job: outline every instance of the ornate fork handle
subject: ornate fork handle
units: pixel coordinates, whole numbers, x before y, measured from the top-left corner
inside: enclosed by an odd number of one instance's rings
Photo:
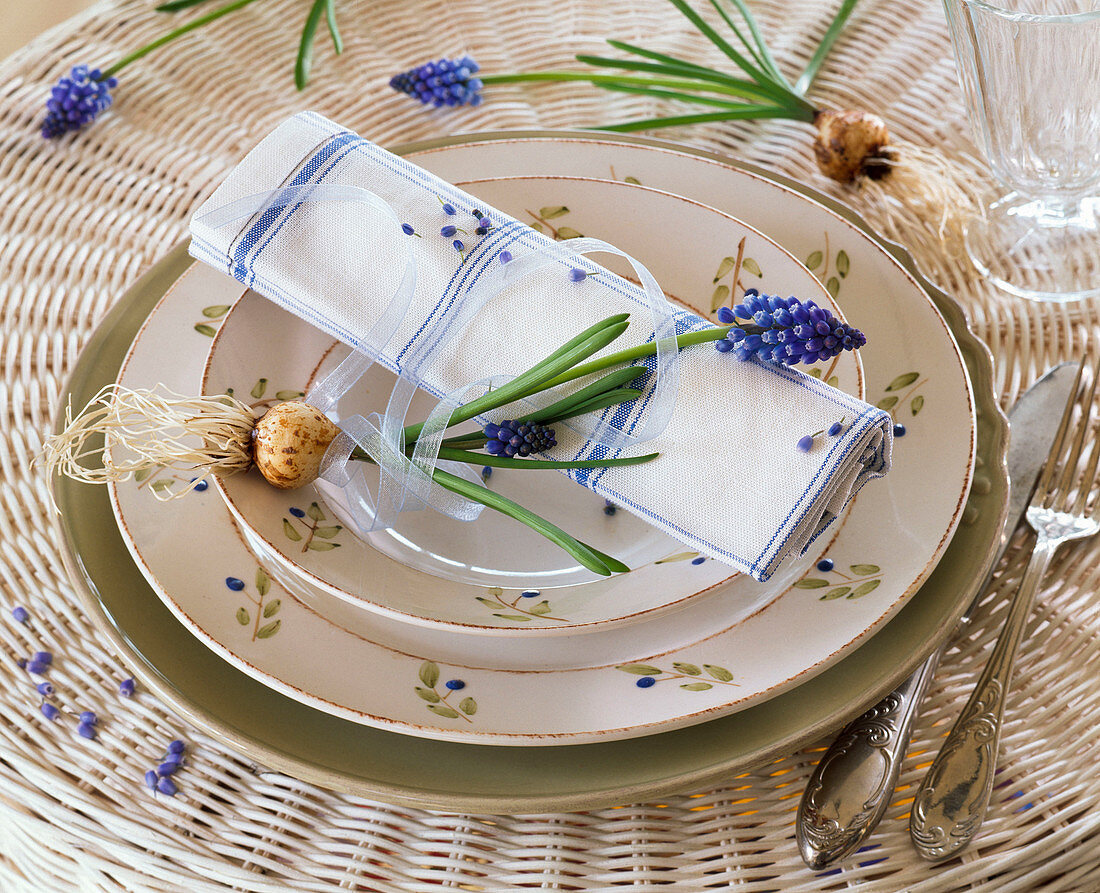
[[[803,860],[811,869],[820,870],[855,851],[877,825],[888,807],[908,744],[917,710],[928,682],[933,676],[943,652],[942,646],[894,691],[844,729],[815,769],[802,798],[796,824],[796,835]]]
[[[969,842],[983,821],[993,788],[1006,692],[1010,683],[1014,659],[1037,589],[1058,547],[1067,538],[1063,530],[1052,534],[1041,527],[1033,552],[1002,632],[971,696],[931,766],[916,795],[910,818],[911,837],[919,855],[931,861],[940,861],[952,856]]]

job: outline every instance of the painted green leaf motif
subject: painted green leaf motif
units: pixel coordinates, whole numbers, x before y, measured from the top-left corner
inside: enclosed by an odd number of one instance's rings
[[[316,536],[326,539],[330,539],[334,537],[343,529],[340,525],[333,526],[319,527],[314,531]]]
[[[910,401],[910,409],[913,416],[917,416],[923,407],[924,403],[924,395],[917,395]]]
[[[530,228],[537,232],[541,233],[545,231],[540,223],[535,222],[535,223],[530,224]]]
[[[323,541],[318,541],[314,540],[309,543],[307,548],[312,551],[330,551],[339,547],[342,544]]]
[[[689,551],[685,552],[677,553],[655,561],[654,564],[660,564],[676,562],[686,560],[693,559],[699,556],[698,551]]]
[[[622,665],[617,668],[625,672],[642,676],[652,676],[659,675],[664,671],[651,665],[639,664],[629,664],[627,665]]]
[[[267,619],[272,617],[279,612],[281,605],[281,599],[276,599],[264,605],[263,613],[263,617]]]
[[[898,376],[886,387],[885,391],[897,391],[909,386],[915,382],[919,377],[919,372],[908,372]]]
[[[723,258],[713,278],[713,282],[717,283],[721,279],[729,273],[734,267],[736,263],[736,258],[728,256]]]
[[[264,568],[258,567],[255,578],[255,582],[258,593],[261,597],[265,596],[270,589],[270,579]]]
[[[277,619],[265,625],[258,630],[256,634],[257,638],[264,639],[274,636],[279,630],[281,626],[281,619]]]
[[[568,206],[546,206],[539,209],[539,217],[547,220],[554,219],[570,212]]]
[[[283,521],[283,530],[288,539],[296,542],[301,541],[302,536],[288,519],[284,518]]]
[[[531,613],[537,615],[542,615],[549,614],[552,610],[548,601],[544,600],[529,609]]]
[[[438,681],[440,675],[438,665],[431,661],[424,661],[421,666],[418,674],[421,681],[429,688],[434,688]]]
[[[824,258],[823,252],[818,250],[811,253],[807,258],[804,265],[811,271],[816,270],[821,264]]]
[[[850,566],[851,571],[858,576],[866,576],[880,573],[881,569],[878,565],[865,563],[863,564],[855,564]]]
[[[432,689],[416,686],[415,690],[418,696],[424,700],[431,703],[438,703],[441,699],[439,695]]]
[[[558,228],[557,235],[559,239],[564,240],[578,238],[582,238],[582,233],[570,227],[564,226]]]
[[[239,607],[236,613],[236,618],[238,623],[243,626],[247,625],[250,621],[250,615],[247,609],[243,607]]]
[[[320,508],[317,502],[312,502],[306,512],[310,518],[316,521],[326,520],[326,517]]]
[[[823,372],[821,368],[817,367],[814,367],[808,370],[808,374],[812,377],[819,379],[822,379]]]
[[[281,401],[288,401],[300,399],[304,396],[304,392],[292,390],[280,390],[276,392],[276,398]]]
[[[623,182],[635,185],[642,185],[640,181],[636,178],[632,176],[628,176],[624,178]]]
[[[839,292],[840,282],[838,278],[834,276],[829,278],[825,284],[826,289],[831,297],[836,298]]]
[[[206,324],[199,323],[194,326],[194,330],[200,334],[213,338],[216,334],[216,329],[213,327]]]
[[[490,595],[500,597],[503,593],[503,588],[496,586],[492,587],[488,587],[487,591]]]
[[[225,315],[230,310],[230,305],[210,305],[202,309],[202,315],[211,319],[216,319]]]
[[[484,597],[476,597],[476,600],[485,605],[494,608],[498,606],[497,602],[491,599]]]
[[[819,600],[833,600],[841,597],[849,593],[851,590],[851,586],[841,586],[830,590],[821,596]]]
[[[735,676],[726,668],[716,665],[704,664],[703,668],[711,677],[723,682],[731,682]]]
[[[846,277],[850,270],[850,259],[846,252],[843,249],[838,251],[836,259],[836,268],[839,275],[842,278]]]
[[[724,305],[727,301],[730,291],[729,287],[723,284],[716,287],[712,295],[711,304],[711,313],[715,312],[720,307]]]
[[[891,410],[897,403],[899,398],[895,395],[891,395],[880,400],[876,405],[879,408],[885,411]]]
[[[266,390],[268,380],[265,378],[260,378],[250,392],[251,396],[256,399],[262,398]]]
[[[753,258],[745,257],[742,262],[742,269],[758,277],[762,277],[762,271],[758,263]]]
[[[171,480],[160,479],[162,480],[156,480],[152,482],[151,487],[155,492],[163,492],[170,489],[173,485]]]
[[[878,587],[881,583],[881,579],[875,579],[866,581],[858,586],[847,598],[852,599],[859,598],[869,593]]]
[[[145,480],[153,473],[154,469],[150,468],[141,468],[134,473],[133,479],[136,483],[140,483]]]
[[[452,708],[442,704],[428,704],[427,708],[438,715],[443,717],[452,719],[459,718],[459,713]]]
[[[524,622],[529,622],[531,618],[527,615],[511,614],[495,613],[493,616],[506,620]]]
[[[711,689],[714,686],[710,683],[700,681],[700,682],[682,684],[678,687],[690,691],[702,691]]]
[[[828,585],[828,581],[820,578],[806,578],[795,583],[793,587],[804,589],[814,589],[826,587]]]
[[[701,675],[702,671],[699,667],[693,664],[682,662],[674,662],[673,667],[676,671],[687,675],[696,676]]]
[[[832,387],[837,387],[840,378],[836,375],[832,375],[825,383]]]
[[[477,711],[477,703],[473,698],[468,697],[459,702],[459,708],[464,713],[473,716]]]

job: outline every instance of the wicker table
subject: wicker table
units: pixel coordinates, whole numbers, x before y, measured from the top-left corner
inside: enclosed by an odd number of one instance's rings
[[[60,561],[44,479],[31,466],[68,369],[96,324],[124,288],[183,236],[190,211],[255,140],[292,111],[312,107],[385,145],[472,130],[579,127],[652,114],[652,100],[566,87],[502,88],[479,110],[426,111],[385,87],[390,73],[464,47],[495,71],[568,67],[574,51],[595,51],[608,36],[699,55],[711,52],[663,0],[483,0],[473,5],[439,0],[358,0],[339,4],[347,45],[340,59],[319,39],[315,81],[305,93],[294,92],[290,70],[306,5],[298,0],[265,0],[128,69],[113,110],[82,136],[46,144],[35,127],[50,84],[73,62],[107,63],[166,30],[150,0],[107,0],[45,36],[0,65],[0,293],[3,301],[2,474],[0,777],[0,890],[371,890],[655,889],[836,890],[859,884],[864,890],[1100,890],[1100,605],[1100,541],[1064,550],[1032,617],[1007,711],[1002,777],[981,837],[962,857],[936,867],[921,863],[908,843],[910,793],[964,700],[1004,615],[1003,595],[1018,583],[1025,558],[1018,544],[968,636],[949,653],[933,685],[893,802],[868,852],[835,873],[815,874],[801,864],[794,841],[794,810],[821,747],[806,748],[714,790],[694,791],[664,801],[585,813],[527,816],[448,815],[395,807],[328,791],[258,767],[170,713],[145,691],[128,700],[116,696],[118,679],[129,675],[77,607]],[[1099,328],[1092,306],[1039,306],[994,295],[939,243],[934,224],[895,213],[877,197],[827,184],[816,174],[804,125],[773,122],[677,131],[677,139],[802,178],[848,202],[885,233],[909,245],[927,272],[958,298],[994,355],[998,390],[1007,404],[1051,363],[1079,355]],[[864,0],[821,76],[815,92],[829,105],[873,107],[906,139],[936,148],[979,184],[987,177],[969,142],[940,4],[934,0]],[[76,709],[95,709],[117,732],[92,746],[44,718],[17,658],[42,647],[60,656],[51,678]],[[833,6],[813,0],[754,4],[782,65],[805,61]],[[187,799],[153,799],[140,786],[152,754],[176,735],[192,743]],[[10,620],[15,604],[31,611],[31,625]]]

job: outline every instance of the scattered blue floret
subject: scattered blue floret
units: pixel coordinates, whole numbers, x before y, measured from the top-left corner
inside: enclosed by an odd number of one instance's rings
[[[722,325],[733,325],[724,339],[714,342],[719,352],[732,352],[740,361],[753,357],[786,365],[809,364],[833,358],[845,350],[854,350],[866,344],[866,337],[858,330],[840,321],[829,311],[810,301],[762,295],[753,290],[747,291],[743,302],[731,308],[721,307],[717,316]]]
[[[483,101],[479,91],[483,85],[481,80],[475,77],[480,67],[469,55],[457,59],[442,58],[436,61],[426,63],[394,76],[390,81],[390,86],[397,91],[406,93],[427,105],[438,107],[447,106],[452,107],[464,105],[477,106]]]
[[[23,606],[17,606],[12,609],[11,614],[12,618],[17,622],[25,624],[30,620],[30,614]]]
[[[47,139],[57,138],[67,132],[78,130],[92,121],[112,104],[111,90],[119,84],[115,77],[103,78],[100,69],[91,69],[86,65],[75,65],[69,74],[60,78],[46,103],[47,114],[41,125],[41,135]]]
[[[124,697],[130,697],[134,694],[135,688],[135,680],[132,678],[123,679],[119,684],[119,694]]]

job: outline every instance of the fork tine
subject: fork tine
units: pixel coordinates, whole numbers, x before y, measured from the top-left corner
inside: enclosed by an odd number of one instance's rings
[[[1043,507],[1049,507],[1054,494],[1052,486],[1055,471],[1058,465],[1057,458],[1063,450],[1084,368],[1085,361],[1083,357],[1079,364],[1074,383],[1071,389],[1049,456],[1044,464],[1041,476],[1035,487],[1036,498],[1041,498]]]
[[[1100,446],[1094,437],[1090,452],[1089,463],[1080,480],[1076,502],[1072,510],[1073,514],[1081,515],[1085,513],[1088,500],[1095,490],[1097,468],[1100,463]],[[1079,436],[1079,440],[1083,440],[1085,432],[1095,430],[1091,420],[1092,399],[1084,407],[1085,415]],[[1095,393],[1100,375],[1100,356],[1093,370],[1093,380],[1092,389]]]
[[[1080,471],[1078,465],[1083,448],[1085,437],[1090,426],[1091,410],[1097,386],[1097,370],[1094,369],[1085,393],[1078,399],[1070,402],[1070,410],[1075,404],[1081,408],[1081,416],[1075,425],[1073,439],[1069,453],[1064,462],[1060,478],[1051,495],[1052,503],[1055,498],[1061,503],[1060,510],[1069,512],[1069,498],[1073,494],[1075,481]],[[1088,487],[1081,488],[1086,496]],[[1052,462],[1055,462],[1056,454],[1052,454]]]

